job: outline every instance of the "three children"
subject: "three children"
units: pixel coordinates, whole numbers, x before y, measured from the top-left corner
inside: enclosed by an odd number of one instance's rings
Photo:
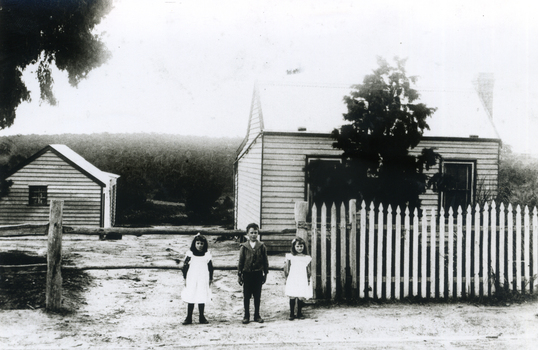
[[[250,299],[254,298],[254,321],[261,323],[265,322],[260,315],[261,292],[262,286],[266,281],[269,268],[266,246],[258,240],[259,228],[257,224],[252,223],[247,226],[246,233],[247,241],[240,245],[238,265],[238,282],[243,288],[244,316],[242,322],[247,325],[250,321]],[[183,274],[185,281],[185,287],[181,294],[182,300],[187,303],[187,316],[183,323],[185,325],[192,324],[194,304],[198,304],[199,314],[199,323],[204,324],[209,323],[204,315],[205,304],[211,301],[211,291],[210,286],[213,279],[213,271],[212,256],[208,249],[208,240],[198,233],[193,239],[190,249],[186,254],[183,269]],[[311,258],[308,253],[305,241],[300,238],[295,238],[291,244],[291,253],[286,254],[284,271],[286,278],[285,295],[290,298],[290,321],[296,318],[303,319],[302,308],[304,304],[304,299],[312,298],[313,294],[310,282],[311,276],[310,266]],[[297,313],[294,312],[297,305]]]

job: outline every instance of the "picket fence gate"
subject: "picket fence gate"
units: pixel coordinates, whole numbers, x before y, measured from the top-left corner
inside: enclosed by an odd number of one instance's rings
[[[531,215],[527,206],[522,213],[519,205],[514,212],[511,203],[505,210],[504,203],[497,208],[495,202],[484,205],[482,210],[477,204],[473,213],[470,205],[464,215],[460,206],[455,214],[450,207],[447,215],[442,208],[437,217],[435,209],[420,216],[416,208],[412,214],[407,207],[403,213],[398,206],[394,214],[390,205],[385,211],[382,204],[376,211],[372,203],[368,209],[363,201],[358,213],[355,200],[350,200],[347,215],[344,203],[338,209],[333,203],[330,209],[323,203],[319,217],[315,203],[311,209],[312,224],[306,226],[312,260],[312,281],[315,297],[319,299],[367,298],[394,299],[417,297],[434,299],[490,296],[497,292],[516,291],[522,293],[534,293],[538,286],[534,285],[538,271],[538,212],[535,207]]]

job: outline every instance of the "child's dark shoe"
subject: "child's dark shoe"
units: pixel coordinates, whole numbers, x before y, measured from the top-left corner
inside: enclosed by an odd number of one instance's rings
[[[200,324],[207,324],[209,323],[207,319],[203,316],[200,316],[199,321]]]
[[[291,314],[289,317],[290,322],[291,321],[295,319],[295,315]]]
[[[182,324],[184,325],[188,325],[192,324],[192,318],[187,317],[183,322]]]
[[[258,323],[264,323],[263,317],[262,319],[259,315],[257,316],[255,316],[254,321]]]
[[[248,324],[250,321],[248,317],[244,317],[242,321],[243,324]]]
[[[305,319],[305,317],[302,313],[298,313],[297,315],[297,319],[302,319],[300,320]]]

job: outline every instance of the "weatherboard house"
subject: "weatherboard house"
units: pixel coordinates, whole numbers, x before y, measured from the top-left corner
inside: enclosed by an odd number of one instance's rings
[[[296,201],[311,201],[305,169],[309,162],[338,162],[343,151],[333,148],[332,130],[345,124],[342,114],[348,112],[342,97],[350,94],[350,87],[323,85],[283,83],[266,83],[256,85],[253,94],[246,136],[238,150],[234,166],[234,190],[235,194],[234,223],[236,229],[243,229],[251,222],[259,223],[262,230],[279,231],[295,227],[294,210]],[[439,193],[428,190],[420,197],[423,210],[446,208],[448,203],[471,203],[480,195],[486,193],[494,197],[497,190],[501,142],[492,119],[491,96],[481,90],[491,88],[489,76],[485,75],[482,81],[467,89],[441,90],[419,90],[422,102],[428,106],[439,108],[429,120],[430,130],[426,130],[421,142],[409,153],[418,154],[425,148],[434,148],[442,157],[438,167],[429,170],[428,175],[440,172],[455,176],[458,186],[450,190]]]
[[[63,214],[63,225],[70,226],[84,226],[108,228],[114,225],[116,204],[116,186],[119,175],[101,171],[67,146],[52,143],[29,158],[8,174],[6,179],[13,182],[8,195],[0,198],[0,225],[33,224],[39,224],[48,223],[50,201],[56,199],[64,201]]]

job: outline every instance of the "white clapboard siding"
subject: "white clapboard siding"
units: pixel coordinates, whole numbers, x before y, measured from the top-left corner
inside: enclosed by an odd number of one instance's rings
[[[237,178],[236,197],[237,202],[236,223],[238,229],[244,229],[250,223],[260,223],[261,197],[261,192],[262,178],[261,174],[262,158],[262,146],[261,139],[257,139],[249,148],[238,162],[238,169],[236,173]]]
[[[319,250],[314,246],[313,276],[321,276],[320,282],[314,288],[316,298],[336,299],[349,296],[353,298],[396,299],[403,297],[418,297],[426,299],[440,299],[490,297],[500,288],[504,292],[537,294],[534,277],[538,274],[538,245],[536,241],[538,226],[538,210],[511,206],[505,212],[504,204],[500,204],[498,213],[496,203],[486,203],[482,208],[477,204],[474,209],[449,208],[446,218],[444,209],[436,216],[434,210],[419,218],[417,209],[412,212],[406,206],[403,221],[399,206],[394,212],[390,206],[385,210],[382,204],[377,207],[362,202],[357,213],[354,200],[349,203],[350,212],[347,219],[345,207],[340,209],[341,215],[337,216],[334,204],[321,206],[321,222],[316,221],[317,215],[313,217],[311,232],[315,242],[318,231],[321,235]],[[335,288],[337,281],[346,278],[345,271],[350,271],[351,284],[340,284],[342,288],[351,288],[340,292]],[[335,243],[343,238],[349,237],[349,250],[344,243],[338,247]],[[438,225],[439,217],[445,222]],[[505,232],[507,245],[505,249]]]
[[[307,154],[314,156],[321,155],[337,155],[341,152],[332,148],[333,139],[326,135],[321,136],[304,134],[298,137],[297,133],[293,134],[270,132],[264,132],[263,137],[263,160],[262,183],[261,227],[268,230],[282,230],[295,227],[294,208],[295,202],[304,200],[306,190],[305,170]],[[266,203],[270,201],[270,206]]]
[[[34,185],[47,186],[47,198],[49,203],[51,199],[64,200],[63,224],[69,226],[101,226],[101,218],[103,186],[92,179],[52,151],[47,151],[37,158],[11,175],[8,179],[14,181],[8,196],[0,199],[0,225],[5,225],[19,223],[40,223],[47,222],[49,218],[49,205],[39,206],[29,206],[29,187]]]
[[[329,134],[322,134],[294,132],[277,132],[261,131],[261,124],[257,121],[260,116],[256,114],[251,121],[248,138],[239,153],[236,175],[236,225],[238,229],[251,222],[259,222],[265,230],[282,230],[294,227],[293,203],[306,200],[306,186],[305,169],[307,157],[333,157],[341,155],[341,151],[332,147],[333,140]],[[467,138],[446,138],[426,137],[409,153],[418,155],[423,148],[434,147],[446,160],[468,160],[476,163],[477,188],[495,192],[497,187],[499,140]],[[423,210],[429,211],[439,206],[439,194],[429,190],[420,196]],[[287,208],[288,212],[278,215],[267,206],[266,201]],[[436,166],[426,172],[431,175],[439,171],[440,167]],[[252,137],[255,132],[259,133]]]

